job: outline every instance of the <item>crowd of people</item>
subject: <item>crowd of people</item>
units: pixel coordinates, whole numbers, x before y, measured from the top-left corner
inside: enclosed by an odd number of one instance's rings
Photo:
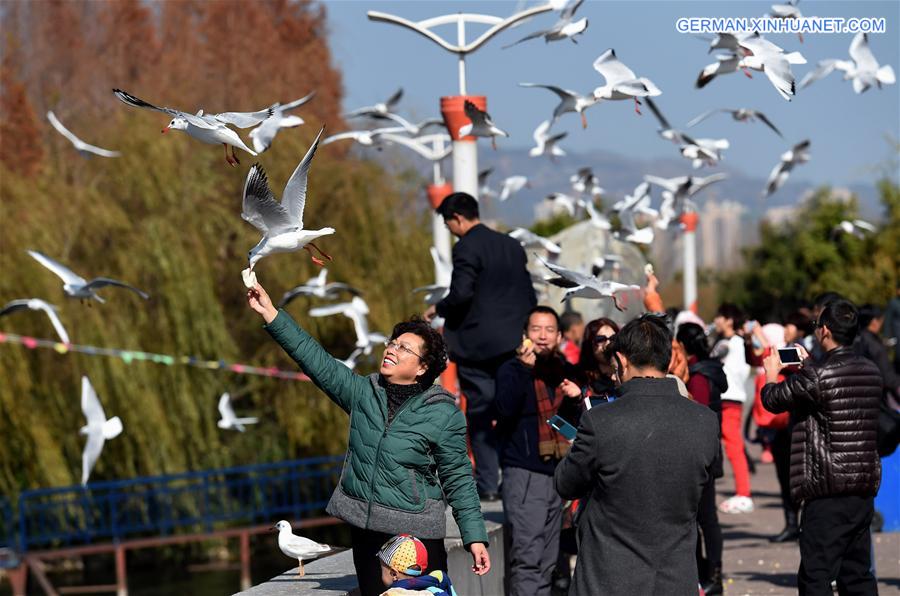
[[[466,193],[453,193],[437,209],[458,241],[453,250],[453,276],[447,297],[419,317],[395,325],[376,374],[359,377],[329,355],[286,312],[277,310],[260,284],[248,291],[249,305],[264,317],[267,330],[314,383],[350,416],[349,446],[341,478],[327,511],[350,524],[361,594],[455,594],[446,570],[444,507],[450,505],[477,575],[489,572],[491,565],[480,502],[502,500],[508,531],[508,594],[515,596],[550,596],[554,584],[571,594],[674,594],[723,594],[723,538],[718,515],[746,515],[754,512],[747,421],[754,422],[765,462],[775,463],[786,523],[773,542],[799,541],[801,563],[796,581],[800,594],[831,595],[834,581],[840,594],[877,594],[869,535],[881,473],[880,458],[897,448],[899,368],[880,335],[884,313],[873,305],[857,306],[835,293],[822,294],[811,307],[774,322],[748,321],[737,305],[722,304],[710,326],[692,312],[665,312],[651,272],[644,295],[645,312],[621,326],[607,317],[586,322],[572,310],[562,313],[537,303],[521,245],[480,222],[477,201]],[[466,412],[459,409],[457,397],[435,383],[450,357],[455,363]],[[726,457],[734,476],[734,495],[716,505],[716,480],[722,478]],[[887,308],[894,339],[900,325],[900,292]],[[428,324],[437,315],[445,320],[442,334]]]

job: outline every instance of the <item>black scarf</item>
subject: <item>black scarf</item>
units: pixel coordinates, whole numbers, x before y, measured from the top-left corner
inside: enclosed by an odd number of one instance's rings
[[[385,389],[387,396],[387,411],[388,413],[387,422],[390,423],[395,415],[410,398],[422,392],[423,388],[421,384],[417,382],[407,385],[390,383],[380,375],[378,382],[381,387]]]

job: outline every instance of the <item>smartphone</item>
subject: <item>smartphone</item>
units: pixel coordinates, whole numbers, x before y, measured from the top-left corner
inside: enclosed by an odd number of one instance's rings
[[[547,423],[564,437],[569,440],[574,440],[577,432],[576,428],[558,415],[554,415],[551,419],[547,420]]]
[[[789,365],[801,364],[802,360],[799,349],[796,347],[785,347],[783,348],[778,348],[778,353],[782,364]]]
[[[613,402],[616,399],[614,395],[609,395],[605,396],[599,396],[585,397],[584,400],[585,409],[589,410],[597,406]]]

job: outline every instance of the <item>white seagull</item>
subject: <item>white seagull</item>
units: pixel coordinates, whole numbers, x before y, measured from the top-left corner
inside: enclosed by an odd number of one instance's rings
[[[602,213],[598,212],[594,204],[593,199],[589,199],[585,200],[579,200],[577,203],[585,209],[590,219],[591,224],[598,229],[610,230],[612,226],[608,218]]]
[[[616,212],[626,209],[634,209],[645,200],[648,202],[650,201],[650,184],[644,181],[639,184],[635,188],[630,195],[626,195],[623,199],[612,205],[612,210]]]
[[[614,49],[609,49],[599,56],[593,63],[594,69],[604,77],[606,84],[593,90],[594,97],[598,100],[633,100],[635,104],[635,111],[640,114],[639,106],[640,104],[639,97],[655,97],[663,92],[649,79],[645,77],[637,77],[634,72],[617,59]]]
[[[860,219],[856,219],[852,220],[843,220],[838,225],[833,228],[833,236],[837,236],[841,233],[851,234],[860,239],[864,239],[867,234],[872,234],[876,233],[877,229],[873,224]]]
[[[345,316],[352,321],[357,337],[356,347],[363,349],[363,354],[369,355],[375,345],[381,344],[388,339],[385,335],[375,332],[370,332],[366,316],[369,312],[368,304],[359,296],[354,296],[350,302],[341,303],[318,307],[309,310],[308,314],[313,317],[322,317],[340,314]]]
[[[282,308],[299,296],[307,296],[328,299],[337,298],[341,292],[347,292],[353,295],[359,295],[362,293],[357,289],[345,283],[337,282],[326,283],[328,271],[324,266],[317,276],[308,280],[303,284],[295,287],[285,293],[278,304],[278,308]]]
[[[544,88],[554,93],[560,98],[560,102],[555,108],[553,112],[552,123],[554,123],[564,114],[570,112],[580,114],[583,128],[587,129],[587,122],[584,112],[587,108],[592,106],[597,103],[598,99],[592,95],[582,95],[576,92],[552,85],[528,83],[520,83],[519,86],[529,88]]]
[[[504,179],[501,184],[501,189],[498,196],[500,201],[506,201],[506,200],[526,187],[529,187],[529,181],[527,177],[522,175],[513,175]]]
[[[665,198],[667,193],[671,193],[670,205],[675,211],[676,215],[680,215],[684,206],[684,202],[711,184],[727,179],[727,174],[717,173],[705,177],[691,176],[682,176],[670,178],[666,178],[650,175],[644,177],[645,182],[658,186],[663,189]]]
[[[49,318],[54,328],[62,343],[69,344],[70,340],[67,332],[57,314],[57,307],[39,299],[33,298],[31,299],[25,299],[13,300],[9,302],[0,309],[0,317],[15,312],[27,309],[37,311],[43,311]]]
[[[578,20],[574,20],[574,14],[583,2],[583,0],[572,0],[563,5],[559,20],[549,29],[534,32],[511,44],[502,47],[505,49],[514,46],[520,43],[541,37],[544,37],[546,43],[568,39],[577,44],[575,36],[584,32],[588,25],[588,18],[582,18]]]
[[[538,235],[524,228],[515,228],[507,234],[518,241],[524,249],[539,247],[554,255],[559,255],[561,252],[561,247],[544,237]]]
[[[83,157],[97,156],[110,158],[120,156],[121,152],[107,150],[84,142],[67,129],[58,119],[52,111],[48,111],[46,115],[53,128],[69,141]]]
[[[799,0],[790,0],[785,4],[773,4],[771,7],[771,13],[765,16],[775,19],[798,19],[804,17],[797,6]],[[798,32],[798,37],[800,42],[803,43],[803,36],[801,32]]]
[[[417,293],[425,292],[424,301],[429,305],[438,304],[449,292],[449,287],[438,283],[435,283],[416,288],[411,291]],[[442,259],[436,248],[432,246],[430,252],[435,268],[435,277],[437,280],[446,279],[450,279],[452,274],[452,264]]]
[[[566,211],[570,216],[574,217],[578,206],[578,202],[575,198],[563,193],[556,192],[550,194],[545,197],[545,200],[553,202],[554,206],[557,210],[561,209]]]
[[[798,52],[785,53],[783,49],[756,33],[740,41],[740,47],[744,54],[739,66],[763,72],[782,97],[789,101],[795,93],[795,81],[791,68],[791,64],[805,64],[807,60]]]
[[[212,115],[204,114],[202,109],[195,115],[167,107],[160,108],[119,89],[112,89],[119,100],[130,106],[149,109],[165,113],[174,117],[162,131],[164,133],[171,129],[184,131],[191,137],[208,144],[222,144],[225,149],[225,160],[234,167],[240,163],[234,151],[235,147],[245,151],[254,156],[258,155],[247,146],[236,132],[226,126],[230,124],[240,128],[249,128],[262,122],[274,114],[274,109],[270,107],[256,112],[226,112]],[[229,157],[228,146],[232,147]]]
[[[692,160],[692,164],[695,169],[705,164],[712,166],[717,164],[722,158],[722,152],[730,146],[728,139],[712,139],[700,138],[696,139],[672,127],[651,98],[647,97],[646,101],[652,112],[659,122],[662,128],[657,132],[661,137],[679,145],[679,151],[683,157]]]
[[[858,33],[853,39],[849,48],[850,60],[827,59],[819,62],[816,69],[806,74],[800,84],[801,89],[815,81],[828,75],[836,69],[844,72],[844,80],[851,79],[854,91],[859,94],[874,86],[881,88],[883,84],[894,84],[896,80],[895,73],[890,65],[880,66],[869,47],[867,33]]]
[[[259,418],[253,417],[246,417],[238,418],[235,413],[232,407],[230,394],[226,392],[221,395],[218,404],[218,411],[221,417],[217,422],[218,428],[226,430],[237,430],[241,432],[245,431],[244,425],[256,424]]]
[[[313,91],[302,98],[285,104],[275,104],[273,108],[274,112],[272,117],[266,119],[258,126],[249,132],[249,136],[257,153],[263,153],[269,149],[275,137],[281,129],[296,127],[306,123],[301,117],[294,115],[286,115],[285,113],[306,103],[317,93]]]
[[[100,455],[105,441],[117,437],[123,430],[122,422],[118,416],[107,419],[105,413],[96,393],[87,376],[82,376],[82,383],[81,408],[88,423],[79,429],[80,434],[87,435],[87,440],[82,455],[82,478],[81,482],[83,486],[87,484],[91,471]]]
[[[556,264],[550,263],[539,256],[535,255],[545,266],[559,277],[547,279],[549,283],[566,289],[563,300],[564,302],[572,298],[599,299],[611,297],[616,308],[621,311],[626,309],[619,302],[619,294],[632,291],[639,292],[642,287],[635,285],[628,285],[606,280],[601,280],[594,276],[573,270]]]
[[[654,230],[652,225],[647,225],[638,229],[634,215],[635,211],[632,207],[631,209],[623,209],[618,212],[620,223],[620,230],[614,234],[616,237],[635,244],[648,245],[652,244],[655,235]]]
[[[396,92],[385,101],[377,103],[371,106],[362,107],[345,114],[345,118],[365,117],[380,120],[391,120],[401,125],[404,129],[408,130],[413,134],[418,134],[415,130],[414,126],[405,119],[392,112],[403,96],[403,89],[399,88]]]
[[[257,245],[251,249],[248,256],[250,273],[258,261],[268,255],[281,252],[292,252],[303,249],[310,253],[313,263],[323,267],[325,262],[314,256],[309,247],[313,248],[327,259],[332,260],[330,256],[320,250],[312,241],[323,236],[332,234],[336,231],[330,227],[314,230],[305,230],[303,218],[307,192],[308,175],[312,160],[325,127],[323,127],[288,181],[282,193],[282,198],[279,204],[269,187],[265,172],[259,164],[255,164],[250,168],[244,185],[241,217],[263,233],[263,237]]]
[[[479,198],[488,198],[497,197],[497,192],[490,188],[487,182],[488,179],[493,172],[494,168],[492,167],[479,171],[478,176]]]
[[[766,186],[762,193],[764,198],[769,196],[778,190],[788,178],[790,173],[796,165],[806,163],[810,158],[809,147],[810,149],[810,140],[804,140],[792,147],[792,149],[782,154],[779,162],[772,170],[767,181]]]
[[[556,157],[566,156],[565,151],[557,143],[567,136],[568,132],[562,132],[551,136],[549,132],[551,124],[551,120],[544,120],[534,131],[533,136],[536,146],[529,150],[530,157],[538,157],[544,155],[548,155],[552,161]]]
[[[303,564],[304,560],[310,560],[318,558],[320,556],[333,550],[329,545],[320,544],[304,537],[293,534],[291,525],[288,521],[280,520],[273,528],[278,531],[277,544],[282,553],[291,558],[299,559],[299,576],[304,576],[305,572]]]
[[[710,110],[701,114],[690,121],[686,124],[686,128],[692,127],[711,116],[720,113],[729,113],[735,121],[744,122],[755,122],[757,119],[762,122],[777,134],[783,137],[782,133],[778,129],[765,114],[757,110],[746,108],[730,109],[723,108]]]
[[[382,136],[387,133],[396,132],[403,129],[400,127],[386,127],[367,130],[355,130],[340,132],[322,139],[321,145],[325,146],[334,142],[342,140],[351,139],[364,146],[379,146],[382,142]]]
[[[88,281],[61,264],[36,251],[28,250],[28,254],[64,281],[63,289],[68,296],[81,299],[94,299],[101,303],[106,301],[95,292],[104,287],[111,286],[124,288],[134,292],[144,299],[150,299],[148,294],[134,287],[114,279],[103,277],[98,277]]]
[[[584,167],[579,169],[576,173],[570,176],[570,182],[574,191],[581,194],[588,193],[595,197],[602,195],[605,191],[599,184],[599,178],[593,172],[592,168],[588,167]]]
[[[492,146],[496,151],[496,136],[500,136],[509,137],[509,134],[495,126],[489,114],[485,111],[480,110],[475,104],[467,100],[464,104],[464,110],[466,117],[470,118],[470,123],[460,127],[458,134],[461,137],[469,136],[484,137],[491,137]]]

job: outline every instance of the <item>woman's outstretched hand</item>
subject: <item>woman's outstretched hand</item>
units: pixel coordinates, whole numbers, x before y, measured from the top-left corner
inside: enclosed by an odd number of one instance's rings
[[[278,313],[265,289],[258,283],[254,287],[249,289],[247,293],[248,304],[252,309],[261,315],[267,324],[272,322],[276,317]]]
[[[477,575],[485,575],[490,571],[491,565],[490,558],[486,546],[482,543],[473,543],[468,546],[473,559],[473,564],[472,571]]]

